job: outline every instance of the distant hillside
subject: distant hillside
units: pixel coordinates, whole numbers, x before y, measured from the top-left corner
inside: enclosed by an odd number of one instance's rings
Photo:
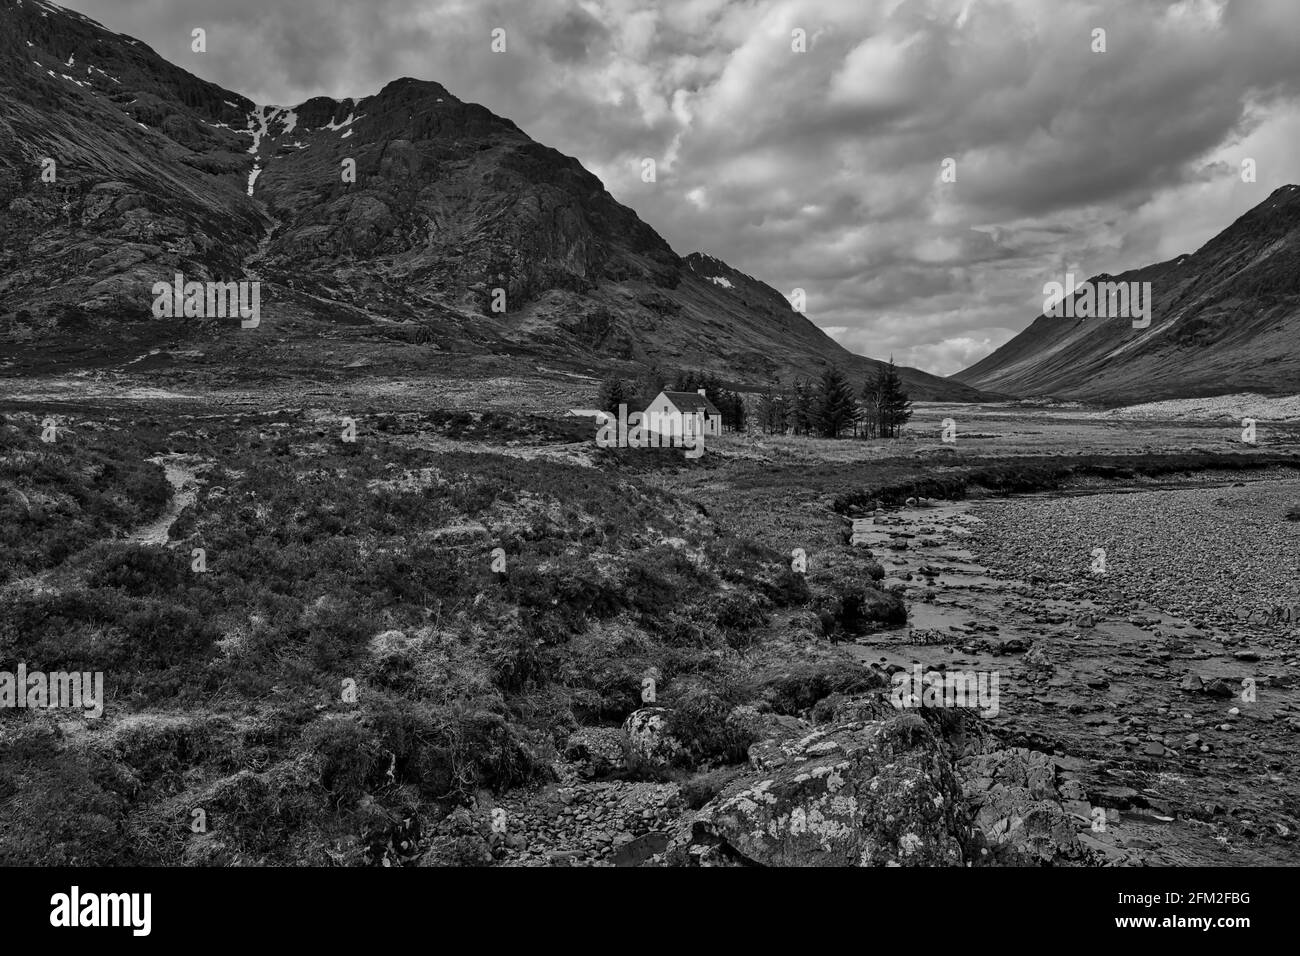
[[[1194,253],[1116,276],[1097,276],[1094,281],[1151,281],[1154,305],[1150,327],[1136,330],[1127,319],[1077,319],[1040,316],[1028,328],[980,362],[952,376],[953,380],[980,388],[1026,396],[1049,396],[1118,403],[1252,391],[1276,395],[1300,392],[1300,186],[1283,186]]]

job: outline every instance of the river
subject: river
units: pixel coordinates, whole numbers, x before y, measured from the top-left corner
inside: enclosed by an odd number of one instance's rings
[[[869,548],[887,571],[882,586],[901,590],[908,605],[909,623],[861,636],[851,649],[856,658],[892,670],[912,668],[997,676],[998,705],[989,725],[1002,742],[1055,754],[1058,784],[1079,798],[1063,802],[1081,832],[1114,848],[1116,862],[1158,865],[1289,864],[1300,862],[1295,815],[1300,808],[1296,753],[1300,719],[1294,642],[1283,634],[1253,642],[1261,651],[1244,651],[1241,628],[1208,626],[1171,612],[1154,592],[1150,600],[1110,599],[1102,588],[1095,599],[1031,574],[1025,579],[989,570],[974,547],[989,503],[966,501],[881,511],[853,521],[853,544]],[[1099,834],[1090,828],[1093,806],[1116,810],[1119,818]],[[1093,507],[1106,508],[1130,488],[1094,495]],[[1155,496],[1182,494],[1180,488],[1146,489]]]

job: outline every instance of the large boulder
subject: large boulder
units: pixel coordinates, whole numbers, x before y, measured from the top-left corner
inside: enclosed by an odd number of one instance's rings
[[[730,863],[775,866],[917,866],[960,865],[968,860],[970,831],[959,786],[938,737],[920,716],[908,714],[877,720],[842,723],[814,731],[798,739],[756,747],[750,753],[758,771],[733,782],[679,829],[664,856],[671,865]]]
[[[668,708],[650,707],[634,711],[625,721],[623,727],[632,757],[651,767],[660,768],[668,767],[681,760],[685,754],[685,748],[671,733],[672,712]]]

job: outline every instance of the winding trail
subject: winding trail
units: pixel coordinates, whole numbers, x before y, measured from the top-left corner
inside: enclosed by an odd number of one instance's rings
[[[195,501],[198,486],[197,471],[203,462],[190,456],[168,455],[148,459],[164,468],[165,475],[173,490],[171,498],[163,513],[157,518],[133,530],[123,538],[106,537],[71,556],[59,565],[34,575],[12,581],[0,588],[0,597],[8,598],[21,593],[32,594],[57,594],[81,583],[85,572],[76,565],[77,559],[96,544],[120,542],[129,544],[170,546],[167,535],[183,509]]]
[[[161,456],[149,460],[164,467],[166,478],[173,488],[172,497],[163,514],[153,521],[134,530],[125,539],[127,543],[147,545],[168,545],[168,532],[186,506],[193,503],[197,494],[196,466],[181,456]]]

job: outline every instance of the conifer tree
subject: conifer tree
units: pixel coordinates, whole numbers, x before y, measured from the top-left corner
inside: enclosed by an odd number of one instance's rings
[[[620,404],[630,404],[632,397],[628,383],[621,379],[611,376],[602,382],[598,391],[596,402],[598,408],[617,416]]]
[[[837,438],[842,430],[851,426],[858,416],[857,400],[852,388],[847,379],[836,366],[831,366],[823,372],[817,393],[815,409],[815,423],[820,433],[826,437]]]
[[[868,375],[864,383],[861,395],[863,403],[862,410],[862,418],[863,426],[862,435],[865,439],[878,437],[880,424],[879,411],[878,375]]]
[[[784,390],[776,391],[770,384],[759,399],[757,412],[758,422],[763,431],[768,434],[784,434],[787,428],[787,398]]]
[[[891,355],[889,363],[881,369],[877,389],[878,414],[880,433],[883,437],[896,437],[902,427],[912,416],[912,404],[908,397]]]
[[[797,435],[806,435],[810,433],[814,423],[814,399],[811,384],[797,379],[793,385],[790,411],[792,431]]]

